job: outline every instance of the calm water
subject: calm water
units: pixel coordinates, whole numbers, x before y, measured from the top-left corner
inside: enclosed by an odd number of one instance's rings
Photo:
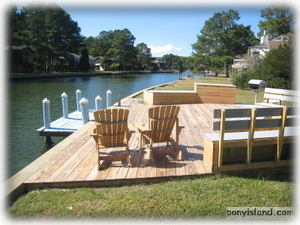
[[[103,108],[106,104],[106,92],[109,88],[113,93],[112,98],[113,103],[117,102],[119,94],[123,98],[145,88],[173,81],[178,80],[178,74],[168,74],[156,73],[154,74],[139,74],[86,77],[61,78],[41,79],[36,79],[13,81],[9,82],[8,97],[8,133],[9,137],[7,153],[6,155],[7,159],[7,177],[10,177],[29,164],[48,150],[44,145],[44,137],[39,136],[37,129],[43,126],[42,109],[42,100],[47,97],[50,101],[50,112],[52,121],[62,116],[61,97],[62,92],[67,92],[70,113],[76,110],[76,90],[80,89],[82,93],[82,97],[88,98],[90,108],[94,108],[94,100],[97,95],[101,96],[103,100]],[[52,137],[52,141],[56,144],[64,138],[59,137]]]

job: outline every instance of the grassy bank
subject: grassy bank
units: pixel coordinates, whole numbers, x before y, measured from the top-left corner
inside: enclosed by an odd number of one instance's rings
[[[164,87],[160,87],[155,89],[156,90],[194,90],[194,83],[207,83],[228,84],[232,84],[229,78],[221,76],[219,77],[199,77],[191,79],[185,80],[181,80]],[[249,90],[242,90],[238,88],[237,91],[236,99],[236,103],[247,104],[254,104],[254,100],[255,96],[254,92]],[[259,92],[258,95],[258,102],[263,102],[263,92]]]
[[[109,218],[146,219],[150,218],[154,219],[193,218],[217,218],[221,219],[226,217],[226,207],[288,207],[293,205],[293,186],[291,182],[269,180],[262,178],[249,178],[237,177],[217,174],[201,178],[193,179],[177,180],[154,184],[146,185],[142,184],[133,186],[129,186],[110,188],[90,188],[68,189],[49,189],[33,191],[22,197],[8,210],[11,217],[16,219],[49,218]]]

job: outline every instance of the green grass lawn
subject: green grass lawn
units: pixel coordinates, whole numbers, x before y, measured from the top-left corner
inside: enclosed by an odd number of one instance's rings
[[[217,218],[221,219],[226,217],[226,207],[289,207],[293,205],[293,184],[287,181],[277,181],[260,178],[247,178],[225,175],[216,174],[200,178],[169,181],[160,183],[118,187],[110,188],[89,188],[67,189],[49,189],[33,191],[19,198],[9,210],[11,218],[19,219],[48,218],[103,218],[110,219],[115,218],[138,219],[169,219],[173,218],[178,219]]]

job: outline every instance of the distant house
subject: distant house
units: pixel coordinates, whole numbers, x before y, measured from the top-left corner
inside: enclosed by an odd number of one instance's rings
[[[162,70],[166,69],[166,63],[163,59],[162,57],[155,57],[157,58],[153,58],[152,62],[151,60],[151,64],[153,67],[157,67],[159,69],[157,70]]]
[[[234,69],[243,69],[247,68],[247,59],[252,59],[261,58],[265,57],[266,53],[271,50],[276,49],[281,45],[283,45],[289,42],[290,38],[293,37],[293,33],[289,33],[284,35],[281,35],[275,38],[270,40],[269,41],[268,36],[264,31],[264,35],[261,37],[260,44],[255,45],[248,48],[248,53],[247,53],[243,55],[235,55],[232,67]]]
[[[68,53],[68,54],[64,56],[60,56],[57,61],[56,59],[55,66],[56,70],[63,71],[69,71],[73,72],[74,71],[78,71],[78,67],[81,55],[74,53]],[[93,57],[89,55],[89,58],[90,70],[94,71],[95,69],[95,64],[96,58]]]
[[[26,73],[33,72],[33,60],[35,52],[29,47],[27,46],[9,46],[8,49],[10,55],[10,59],[9,72],[14,73]]]
[[[246,57],[247,59],[248,53],[241,55],[236,55],[234,58],[232,68],[237,69],[245,69],[247,66],[247,62],[245,61]]]

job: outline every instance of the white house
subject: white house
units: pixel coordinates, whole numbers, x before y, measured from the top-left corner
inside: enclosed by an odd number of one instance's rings
[[[293,35],[292,33],[288,33],[284,35],[281,35],[273,39],[269,40],[268,36],[265,31],[264,34],[261,38],[260,40],[260,44],[255,45],[248,48],[248,53],[247,53],[243,55],[236,55],[233,62],[232,68],[235,69],[243,69],[247,68],[247,63],[246,59],[252,58],[252,59],[265,57],[266,53],[269,51],[273,49],[277,49],[280,45],[283,45],[288,42]]]

